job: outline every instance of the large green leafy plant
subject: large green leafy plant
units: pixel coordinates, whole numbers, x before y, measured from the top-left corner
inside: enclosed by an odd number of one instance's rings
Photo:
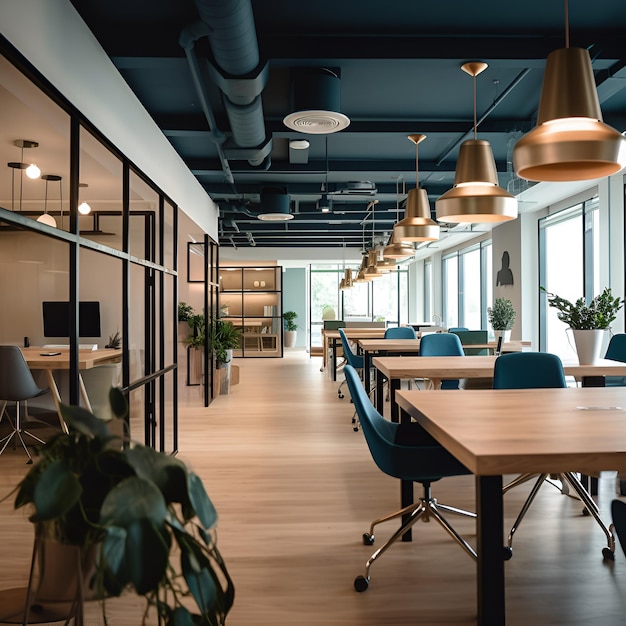
[[[33,506],[32,520],[44,537],[65,543],[79,546],[86,551],[98,545],[95,573],[89,584],[101,595],[117,596],[128,587],[146,598],[148,606],[154,607],[165,624],[172,626],[222,625],[234,601],[234,586],[216,544],[214,530],[218,515],[200,480],[180,459],[138,444],[130,444],[112,435],[106,424],[82,408],[62,406],[62,414],[69,428],[69,434],[59,433],[42,446],[39,461],[30,470],[18,486],[15,507]],[[127,402],[119,389],[112,389],[110,396],[114,414],[121,418],[127,413]],[[195,601],[195,608],[190,610],[188,597]]]
[[[229,359],[227,351],[238,348],[240,344],[240,330],[229,321],[225,321],[219,318],[215,318],[211,323],[209,331],[209,346],[214,352],[217,363],[227,363]]]
[[[606,288],[588,304],[582,297],[573,302],[560,297],[547,291],[543,286],[539,288],[546,293],[549,306],[557,309],[557,317],[574,330],[608,329],[616,318],[617,314],[624,304],[624,300],[613,296],[610,288]]]
[[[512,330],[516,317],[516,312],[510,299],[502,298],[500,297],[495,299],[493,306],[487,308],[489,322],[494,330]]]

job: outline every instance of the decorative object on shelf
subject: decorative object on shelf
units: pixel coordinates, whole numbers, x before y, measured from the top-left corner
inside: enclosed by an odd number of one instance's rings
[[[254,281],[253,284],[254,287],[258,287],[260,286],[260,282],[257,280],[258,281]]]
[[[81,558],[66,560],[69,567],[76,566],[79,571],[71,572],[70,580],[80,572],[80,564],[89,562],[88,555],[95,551],[92,576],[77,585],[71,610],[77,623],[83,623],[82,603],[90,583],[97,597],[119,596],[126,588],[145,598],[147,608],[156,611],[167,624],[209,623],[222,625],[233,603],[234,585],[217,547],[214,530],[217,520],[217,513],[199,477],[187,468],[179,458],[155,450],[113,435],[107,424],[82,408],[61,405],[61,413],[69,428],[69,434],[59,433],[41,448],[39,461],[29,471],[16,489],[15,508],[32,507],[34,512],[30,519],[37,526],[36,547],[42,542],[52,541],[76,547]],[[113,388],[109,394],[113,414],[124,419],[128,410],[126,399],[119,389]],[[46,563],[42,575],[46,577]]]
[[[515,173],[522,178],[534,181],[572,181],[602,178],[617,172],[626,165],[626,138],[617,130],[604,123],[601,110],[590,55],[587,48],[569,48],[568,2],[565,0],[565,48],[554,50],[547,56],[536,127],[521,138],[514,147],[512,156]]]
[[[495,299],[492,307],[488,307],[487,312],[489,322],[493,329],[496,337],[502,336],[504,342],[509,341],[511,333],[516,317],[516,312],[513,307],[512,300],[500,297]]]
[[[516,198],[498,185],[498,177],[491,145],[486,140],[477,140],[476,89],[476,77],[489,66],[479,61],[462,64],[461,69],[473,77],[474,91],[474,138],[466,140],[461,144],[458,157],[453,188],[442,195],[436,202],[437,220],[441,222],[462,223],[489,223],[508,221],[516,218],[518,213]]]
[[[298,317],[297,313],[294,311],[285,311],[283,315],[285,329],[284,338],[285,347],[295,347],[297,336],[297,329],[298,327],[294,320]]]
[[[104,348],[110,349],[120,349],[122,337],[118,329],[114,334],[109,335],[108,341]]]
[[[264,287],[266,286],[266,282],[264,281],[260,281],[260,287]]]
[[[405,217],[394,225],[393,231],[394,241],[407,242],[435,241],[439,239],[440,227],[431,217],[431,211],[426,190],[419,188],[418,155],[418,145],[427,138],[425,134],[412,134],[407,138],[415,144],[415,162],[416,188],[409,191],[406,201]]]
[[[606,288],[588,304],[583,297],[578,298],[574,303],[549,292],[541,285],[540,290],[546,294],[549,306],[557,309],[557,318],[567,324],[573,333],[580,364],[592,364],[598,360],[604,335],[624,304],[624,300],[613,296],[610,288]]]

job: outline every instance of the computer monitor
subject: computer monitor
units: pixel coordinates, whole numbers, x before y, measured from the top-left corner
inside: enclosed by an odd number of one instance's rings
[[[46,337],[69,337],[70,333],[70,303],[67,301],[45,301],[42,303],[44,335]],[[99,301],[81,301],[79,304],[79,337],[101,337],[100,314],[100,305]]]

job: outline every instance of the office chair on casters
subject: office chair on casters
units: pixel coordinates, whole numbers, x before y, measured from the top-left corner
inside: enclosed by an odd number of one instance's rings
[[[557,355],[537,352],[521,352],[501,355],[496,359],[494,370],[493,389],[554,388],[566,388],[566,383],[561,360]],[[572,487],[585,507],[585,511],[593,516],[606,536],[608,545],[602,551],[603,557],[610,560],[614,559],[615,544],[613,534],[600,518],[599,509],[574,472],[564,472],[556,475],[565,488],[560,491],[569,496],[566,485]],[[513,536],[541,487],[551,477],[547,472],[539,475],[509,533],[505,553],[505,559],[511,559]],[[522,474],[503,487],[503,493],[520,484],[534,478],[537,474]]]
[[[620,333],[612,336],[609,342],[606,353],[604,358],[622,362],[626,362],[626,334]],[[626,377],[622,376],[605,376],[605,386],[626,386]]]
[[[420,342],[420,356],[464,356],[465,354],[460,339],[456,334],[450,333],[436,333],[423,336]],[[459,379],[453,380],[443,380],[441,383],[441,389],[459,389]]]
[[[438,503],[431,493],[431,483],[446,477],[463,475],[472,473],[416,423],[399,424],[388,421],[377,411],[369,400],[354,368],[346,365],[345,374],[349,390],[352,396],[366,441],[376,465],[386,474],[395,478],[417,482],[423,485],[423,495],[418,502],[372,522],[369,532],[363,535],[364,545],[374,544],[374,527],[380,523],[403,516],[408,516],[399,529],[377,550],[373,553],[366,563],[364,576],[358,576],[353,583],[357,592],[365,591],[369,585],[371,564],[420,519],[426,522],[432,519],[438,522],[469,555],[476,559],[476,551],[458,533],[442,515],[443,511],[475,518],[475,513]]]
[[[347,364],[360,373],[361,379],[364,375],[364,356],[355,354],[352,349],[343,329],[339,328],[339,332],[345,357]],[[343,399],[344,395],[342,391],[342,388],[348,379],[344,378],[337,391],[339,399]],[[352,423],[354,427],[354,432],[358,431],[358,418],[356,410],[352,418]]]
[[[5,414],[8,402],[15,402],[16,410],[15,421],[11,423],[12,428],[10,433],[0,440],[0,455],[4,452],[8,445],[14,437],[19,440],[29,459],[28,463],[32,463],[32,457],[23,438],[24,434],[42,444],[46,443],[30,432],[22,428],[22,419],[20,409],[20,403],[48,392],[48,389],[42,389],[38,387],[26,362],[19,348],[15,346],[0,346],[0,394],[3,404],[0,418]]]

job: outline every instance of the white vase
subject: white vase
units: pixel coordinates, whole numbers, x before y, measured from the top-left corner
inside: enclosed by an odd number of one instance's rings
[[[599,359],[604,335],[606,331],[602,329],[590,330],[580,330],[572,329],[574,337],[579,364],[586,365],[595,364]]]
[[[290,348],[295,347],[297,335],[297,331],[285,331],[284,334],[284,346]]]
[[[495,330],[494,328],[494,334],[496,341],[501,335],[503,338],[503,343],[506,343],[510,341],[511,335],[511,329],[505,330]]]

